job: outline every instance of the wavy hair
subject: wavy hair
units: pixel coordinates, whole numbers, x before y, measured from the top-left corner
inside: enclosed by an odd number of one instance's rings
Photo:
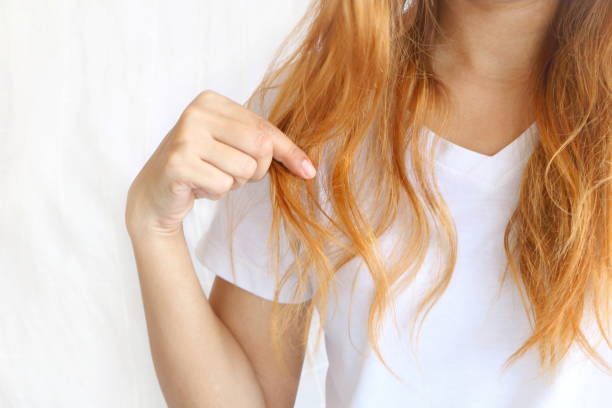
[[[273,209],[273,220],[268,242],[278,265],[281,228],[295,261],[280,277],[277,295],[289,276],[297,277],[296,296],[305,293],[313,276],[317,287],[311,301],[281,309],[275,297],[271,325],[276,350],[283,332],[297,316],[318,312],[324,321],[337,270],[358,256],[365,262],[374,284],[368,319],[368,341],[388,370],[377,344],[383,318],[395,295],[409,284],[422,265],[432,233],[438,230],[447,254],[439,279],[420,300],[418,309],[421,323],[449,284],[456,261],[457,241],[453,221],[436,185],[430,156],[419,147],[420,131],[431,112],[439,112],[444,128],[449,106],[444,85],[433,73],[430,55],[439,29],[437,21],[440,0],[414,0],[407,4],[402,0],[316,0],[280,49],[248,104],[274,90],[275,96],[266,115],[307,153],[320,172],[314,180],[302,180],[274,160],[270,168],[270,197]],[[575,342],[604,367],[610,368],[589,342],[580,324],[590,309],[608,346],[611,270],[611,221],[610,196],[612,24],[610,0],[560,1],[547,35],[547,41],[533,70],[532,110],[540,137],[522,175],[519,200],[504,232],[504,248],[508,261],[503,280],[512,275],[533,330],[529,338],[505,362],[509,365],[533,346],[538,350],[542,368],[555,368]],[[412,213],[397,263],[386,266],[376,245],[378,238],[398,220],[399,209]],[[280,59],[291,40],[301,35],[300,43],[285,59]],[[367,207],[361,198],[364,186],[373,207]],[[364,162],[358,161],[358,153],[366,145]],[[415,179],[411,181],[407,174],[408,163]],[[430,213],[439,229],[428,222]],[[307,342],[308,326],[302,335]]]

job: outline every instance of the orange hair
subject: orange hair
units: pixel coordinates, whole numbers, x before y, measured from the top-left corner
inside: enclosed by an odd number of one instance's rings
[[[407,286],[422,265],[433,228],[428,223],[428,214],[434,214],[448,252],[441,278],[418,304],[422,321],[449,284],[456,260],[457,244],[453,221],[435,183],[430,157],[418,148],[419,131],[432,111],[447,117],[448,105],[444,86],[431,70],[430,52],[437,32],[438,0],[414,0],[406,7],[403,0],[317,0],[284,44],[247,104],[274,88],[275,96],[267,117],[307,153],[319,171],[317,178],[306,181],[292,175],[280,163],[272,162],[270,173],[273,220],[268,244],[278,254],[281,227],[296,262],[281,276],[279,291],[288,275],[298,275],[297,295],[308,289],[310,275],[316,277],[316,291],[311,301],[288,308],[278,308],[278,297],[274,301],[272,325],[276,346],[284,328],[300,313],[311,315],[318,308],[323,322],[336,271],[358,255],[364,261],[374,282],[374,290],[368,318],[368,338],[375,352],[387,368],[377,344],[382,318],[396,293]],[[538,348],[542,368],[555,368],[575,342],[606,368],[610,368],[589,343],[580,326],[589,305],[608,346],[611,267],[610,155],[611,151],[611,2],[607,0],[560,1],[551,25],[546,46],[533,70],[534,86],[531,103],[540,138],[522,176],[519,201],[504,233],[504,248],[509,260],[504,279],[510,270],[534,332],[507,360],[508,365],[532,347]],[[377,240],[397,219],[399,209],[413,213],[398,261],[386,268],[376,246]],[[277,64],[290,39],[302,33],[304,38],[283,62]],[[377,211],[368,211],[359,199],[364,186]],[[406,173],[405,153],[408,148],[416,183],[411,183]],[[365,162],[357,164],[357,153],[367,145]]]

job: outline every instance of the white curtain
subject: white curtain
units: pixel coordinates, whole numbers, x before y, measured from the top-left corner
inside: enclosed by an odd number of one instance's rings
[[[134,261],[123,223],[124,204],[129,184],[186,105],[200,91],[209,87],[242,103],[258,83],[275,50],[307,8],[307,0],[230,1],[222,0],[0,0],[0,407],[80,407],[146,408],[165,406],[152,366]],[[308,356],[298,396],[298,407],[323,407],[323,387],[326,362],[322,351]],[[200,201],[184,223],[191,246],[207,227],[215,203]],[[213,274],[200,268],[194,260],[206,292]]]

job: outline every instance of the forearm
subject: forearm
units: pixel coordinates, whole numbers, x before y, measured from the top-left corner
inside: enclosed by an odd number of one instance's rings
[[[182,231],[176,236],[160,236],[152,234],[131,236],[138,272],[151,350],[158,378],[169,407],[218,407],[237,406],[264,407],[263,394],[248,358],[238,343],[212,309],[197,279]]]

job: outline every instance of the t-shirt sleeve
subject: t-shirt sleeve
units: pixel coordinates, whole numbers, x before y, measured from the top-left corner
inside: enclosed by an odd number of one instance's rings
[[[264,299],[273,300],[278,281],[292,262],[294,258],[284,238],[282,227],[279,240],[280,250],[279,268],[274,268],[268,248],[268,235],[271,227],[272,211],[269,195],[269,173],[259,181],[247,183],[241,188],[233,190],[218,200],[210,227],[197,242],[195,250],[196,259],[211,272],[229,282]],[[298,279],[293,270],[280,289],[278,301],[282,303],[299,303],[310,299],[313,295],[312,286],[309,281],[302,294],[295,293]]]

